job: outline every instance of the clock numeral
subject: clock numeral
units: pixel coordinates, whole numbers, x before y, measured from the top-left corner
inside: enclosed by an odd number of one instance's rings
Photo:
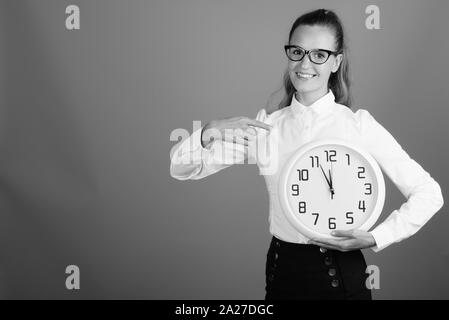
[[[366,183],[364,184],[366,188],[365,193],[365,195],[371,195],[372,193],[372,187],[371,183]]]
[[[306,213],[306,202],[299,202],[299,213],[302,214]]]
[[[304,170],[297,169],[298,173],[298,181],[308,181],[309,179],[309,171],[306,169],[302,169]]]
[[[311,214],[316,216],[314,223],[314,225],[316,225],[319,217],[319,213],[313,213]]]
[[[336,158],[335,160],[336,154],[336,150],[325,150],[326,156],[326,161],[329,162],[336,162]]]
[[[330,217],[328,221],[330,231],[331,230],[336,229],[335,217]]]
[[[353,214],[353,212],[346,212],[346,218],[350,221],[346,221],[346,224],[353,224],[354,222],[354,220],[352,216]]]
[[[346,154],[347,158],[348,166],[350,166],[350,155],[348,154]]]
[[[312,168],[316,166],[317,167],[319,167],[319,157],[317,156],[309,156],[310,159],[311,157],[312,163]],[[315,163],[316,160],[316,165]]]
[[[295,193],[292,193],[292,196],[298,196],[299,194],[299,186],[298,184],[294,184],[290,187],[292,187],[292,191]]]
[[[358,178],[361,179],[365,179],[366,177],[361,175],[364,173],[365,173],[365,167],[358,167],[359,171],[358,172]]]
[[[366,209],[365,200],[359,200],[359,203],[358,208],[364,212],[366,211]]]

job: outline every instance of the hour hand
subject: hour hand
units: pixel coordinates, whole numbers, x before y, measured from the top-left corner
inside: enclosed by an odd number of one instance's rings
[[[331,190],[334,191],[333,185],[333,181],[332,177],[333,173],[333,166],[331,161],[331,168],[329,170],[329,177]]]
[[[335,193],[333,186],[332,175],[330,168],[329,171],[329,175],[330,185],[330,189],[332,200],[333,198],[333,196]]]

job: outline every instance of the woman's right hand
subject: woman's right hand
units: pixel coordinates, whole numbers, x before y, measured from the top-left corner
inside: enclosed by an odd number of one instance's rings
[[[246,146],[257,137],[257,133],[256,128],[260,128],[270,132],[272,128],[272,126],[257,120],[246,117],[232,117],[223,119],[211,121],[203,127],[201,138],[201,142],[204,147],[215,140],[221,140]]]

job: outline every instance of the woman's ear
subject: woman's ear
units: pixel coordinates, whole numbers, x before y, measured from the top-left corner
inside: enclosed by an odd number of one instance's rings
[[[331,73],[332,72],[333,73],[337,72],[341,63],[343,58],[343,54],[338,54],[334,60],[332,67]]]

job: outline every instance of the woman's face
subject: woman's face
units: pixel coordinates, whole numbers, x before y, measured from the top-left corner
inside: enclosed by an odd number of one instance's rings
[[[291,81],[297,92],[304,97],[309,96],[313,100],[320,98],[328,92],[328,81],[331,74],[337,71],[342,59],[342,53],[336,56],[331,54],[326,62],[320,65],[312,63],[307,55],[300,61],[294,61],[288,60],[288,70]],[[289,45],[298,45],[306,50],[317,49],[323,49],[336,51],[336,46],[334,34],[329,28],[315,25],[314,26],[302,25],[297,28],[292,35]],[[313,75],[312,78],[301,77],[299,73]]]

